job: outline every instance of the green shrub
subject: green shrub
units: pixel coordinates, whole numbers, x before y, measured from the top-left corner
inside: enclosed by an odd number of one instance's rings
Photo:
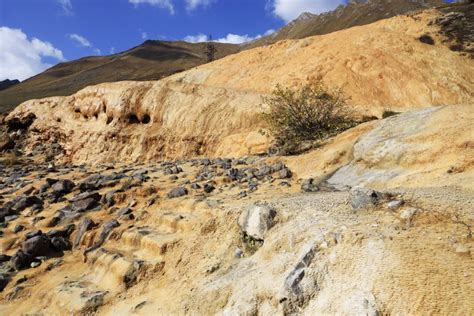
[[[275,146],[280,154],[295,154],[315,146],[318,142],[343,131],[356,125],[356,122],[350,119],[350,112],[347,105],[347,100],[339,89],[330,90],[321,84],[317,84],[309,83],[298,89],[283,88],[278,85],[271,95],[264,100],[271,110],[264,115],[270,131],[275,140]],[[307,143],[313,143],[308,148]]]

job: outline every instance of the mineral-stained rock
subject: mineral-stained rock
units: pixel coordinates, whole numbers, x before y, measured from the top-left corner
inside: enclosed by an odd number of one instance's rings
[[[242,212],[239,218],[238,223],[243,233],[255,239],[260,240],[264,240],[265,235],[268,230],[274,225],[274,218],[276,215],[276,211],[269,206],[263,205],[250,205]]]
[[[91,229],[96,225],[92,220],[87,217],[83,217],[79,225],[79,228],[73,244],[75,248],[76,247],[79,246],[80,242],[81,243],[83,235],[85,234],[85,232]]]

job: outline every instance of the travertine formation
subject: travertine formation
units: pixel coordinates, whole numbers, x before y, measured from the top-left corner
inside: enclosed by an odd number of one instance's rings
[[[27,101],[6,118],[13,140],[24,138],[25,154],[17,161],[0,159],[0,314],[98,315],[184,315],[188,314],[247,315],[346,315],[471,314],[474,309],[474,237],[474,139],[473,60],[438,43],[435,26],[426,26],[436,15],[432,11],[413,17],[400,17],[324,36],[284,42],[232,56],[157,82],[123,82],[89,87],[71,96]],[[341,86],[352,99],[356,115],[379,114],[384,109],[399,109],[405,113],[363,123],[321,143],[318,148],[298,156],[283,157],[263,155],[271,141],[259,131],[263,126],[259,114],[267,110],[260,100],[275,84],[294,85],[317,79],[329,85]],[[418,36],[430,32],[437,44],[420,43]]]
[[[447,45],[442,44],[435,25],[427,26],[437,16],[435,11],[428,11],[412,17],[402,16],[326,35],[291,41],[282,41],[273,45],[239,53],[156,82],[121,82],[88,87],[71,96],[27,101],[9,115],[9,119],[34,113],[37,118],[31,127],[27,139],[27,152],[35,152],[35,147],[47,143],[58,143],[64,150],[64,155],[57,157],[64,162],[84,163],[144,161],[159,158],[175,158],[195,156],[234,156],[263,153],[268,148],[269,139],[258,131],[265,127],[258,114],[265,111],[261,96],[271,92],[277,84],[291,87],[312,80],[321,81],[328,86],[341,88],[351,99],[351,104],[359,115],[380,115],[384,109],[404,110],[439,105],[472,104],[474,87],[473,77],[474,61],[449,49]],[[430,34],[436,41],[434,46],[417,40],[423,34]]]

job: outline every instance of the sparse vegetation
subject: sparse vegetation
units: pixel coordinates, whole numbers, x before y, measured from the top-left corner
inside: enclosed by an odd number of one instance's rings
[[[270,106],[270,112],[264,115],[270,131],[275,140],[275,146],[280,154],[296,154],[308,148],[308,142],[314,147],[321,141],[356,125],[357,123],[350,118],[350,112],[347,105],[347,99],[339,89],[329,89],[321,84],[317,83],[309,83],[296,90],[277,86],[271,95],[265,99],[265,103]]]

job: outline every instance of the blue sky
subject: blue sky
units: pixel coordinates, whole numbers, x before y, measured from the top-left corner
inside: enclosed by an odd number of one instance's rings
[[[332,9],[346,0],[0,0],[0,81],[7,78],[23,80],[38,73],[59,62],[92,55],[106,55],[128,49],[137,45],[148,39],[202,41],[207,34],[212,34],[214,38],[222,42],[241,43],[272,32],[298,16],[301,12],[310,11],[316,13]]]
[[[348,0],[0,0],[0,81],[7,78],[23,80],[43,71],[56,63],[92,55],[107,55],[126,50],[139,44],[148,39],[200,41],[205,40],[207,34],[212,34],[215,39],[222,42],[241,43],[269,33],[281,27],[304,12],[319,13],[333,9]]]

